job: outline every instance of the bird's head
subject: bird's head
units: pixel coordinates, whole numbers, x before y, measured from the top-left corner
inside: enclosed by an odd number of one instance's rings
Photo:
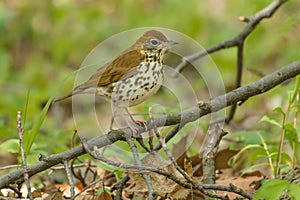
[[[154,30],[149,30],[151,31],[148,31],[142,36],[137,40],[136,44],[138,44],[143,50],[147,52],[164,54],[168,49],[171,46],[175,44],[177,44],[178,43],[171,40],[168,40],[166,36],[162,33],[158,31]]]

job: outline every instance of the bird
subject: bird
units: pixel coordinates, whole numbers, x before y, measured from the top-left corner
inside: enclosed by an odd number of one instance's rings
[[[142,35],[135,43],[110,62],[106,63],[103,67],[99,68],[87,81],[75,87],[73,91],[65,96],[64,96],[53,101],[58,102],[78,94],[95,92],[98,95],[108,98],[116,108],[124,108],[129,115],[131,120],[136,124],[140,124],[140,122],[134,119],[128,110],[128,108],[139,104],[143,102],[158,91],[163,82],[164,78],[163,61],[165,55],[171,46],[172,46],[178,43],[168,39],[162,32],[155,30],[149,30]],[[132,131],[136,131],[132,123],[126,122]],[[112,128],[113,118],[110,127]]]

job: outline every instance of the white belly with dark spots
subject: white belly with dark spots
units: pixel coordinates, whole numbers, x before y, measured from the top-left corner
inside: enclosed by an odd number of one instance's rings
[[[164,76],[163,72],[163,68],[162,64],[156,63],[142,63],[138,69],[138,73],[137,73],[131,77],[125,79],[117,82],[113,84],[112,102],[116,104],[119,107],[127,107],[134,106],[143,102],[149,97],[157,92],[162,84]]]

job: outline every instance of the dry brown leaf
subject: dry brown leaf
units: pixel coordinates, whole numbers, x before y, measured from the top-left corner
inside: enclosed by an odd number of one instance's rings
[[[253,183],[261,182],[260,181],[264,178],[262,177],[253,176],[253,177],[242,178],[240,177],[233,177],[226,179],[222,180],[218,180],[217,179],[216,184],[223,185],[229,185],[230,183],[245,191],[249,193],[253,193],[255,192],[255,188],[253,187]],[[227,193],[229,198],[232,199],[233,199],[240,196],[234,193],[221,191],[218,191],[218,194],[223,194]]]
[[[80,194],[76,197],[76,200],[112,200],[112,199],[111,195],[107,192],[102,192],[99,196],[98,194],[98,190],[99,188],[103,188],[103,184],[102,182],[88,189]],[[107,189],[109,189],[110,188],[104,187]]]
[[[184,161],[184,169],[189,176],[192,176],[193,175],[193,171],[192,162],[187,160],[186,158]]]
[[[56,189],[57,187],[61,192],[62,190],[63,196],[68,197],[72,196],[71,195],[70,189],[70,185],[68,184],[55,184]],[[76,186],[75,189],[75,194],[79,193],[79,190]]]
[[[153,189],[156,195],[163,197],[169,196],[173,199],[186,199],[190,192],[189,189],[184,188],[166,177],[153,172],[147,172],[151,179],[152,183]],[[160,155],[156,153],[152,153],[148,158],[144,160],[143,164],[144,166],[160,168],[172,174],[183,181],[185,180],[184,178],[169,161],[163,159]],[[136,183],[134,187],[127,191],[134,193],[147,193],[148,189],[147,185],[144,179],[141,175],[137,170],[132,170],[128,172],[129,177]],[[192,174],[192,166],[190,162],[185,164],[186,168],[187,169],[183,169],[189,173],[187,174]]]
[[[112,200],[112,198],[110,194],[104,191],[104,193],[103,191],[99,197],[99,200]]]
[[[60,191],[56,191],[58,192],[55,192],[49,195],[44,199],[46,200],[65,200],[64,196],[63,198],[63,193]]]
[[[76,200],[100,200],[100,196],[98,195],[97,194],[97,193],[93,191],[94,192],[86,192],[81,194],[76,197]]]
[[[32,196],[33,198],[42,197],[42,193],[41,190],[37,189],[39,190],[36,190],[32,192]]]
[[[216,166],[216,170],[225,169],[230,167],[228,164],[229,159],[230,159],[235,155],[236,155],[238,151],[237,151],[226,149],[219,151],[216,156],[216,160],[215,162]],[[188,157],[186,153],[185,153],[177,159],[177,161],[180,166],[184,166],[184,163],[183,163],[185,159],[191,160],[193,168],[194,167],[198,165],[198,167],[195,171],[193,175],[198,177],[203,175],[202,162],[202,158],[199,157],[199,155],[191,156],[193,157]]]

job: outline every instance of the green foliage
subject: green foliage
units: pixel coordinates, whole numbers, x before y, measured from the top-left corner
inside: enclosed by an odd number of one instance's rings
[[[19,153],[20,148],[19,144],[19,140],[17,139],[10,139],[8,140],[7,140],[0,144],[0,153],[6,152],[15,153]]]
[[[266,162],[261,162],[257,164],[251,164],[251,166],[247,168],[244,169],[244,173],[245,173],[251,170],[256,167],[260,166],[269,165],[272,171],[273,172],[274,172],[274,168],[273,164],[274,156],[276,156],[277,155],[273,152],[270,152],[270,150],[267,145],[266,142],[259,132],[257,132],[257,134],[260,140],[260,142],[255,144],[256,143],[246,145],[246,146],[239,151],[239,153],[234,156],[232,160],[233,163],[237,163],[240,158],[240,156],[249,150],[256,152],[255,153],[255,157],[251,157],[248,153],[248,162],[252,163],[259,158],[265,158],[266,160]],[[256,148],[259,151],[254,151]]]
[[[293,90],[287,92],[288,98],[288,104],[285,112],[282,108],[278,107],[273,110],[278,113],[282,117],[281,121],[273,119],[268,118],[264,118],[263,122],[264,121],[271,124],[275,125],[281,129],[281,134],[277,157],[277,167],[275,175],[279,173],[280,169],[279,168],[279,164],[282,164],[282,155],[284,154],[283,149],[284,140],[286,139],[289,143],[290,146],[292,150],[291,160],[293,160],[291,165],[295,166],[296,162],[299,162],[299,156],[300,150],[298,140],[298,136],[296,131],[298,124],[298,106],[297,106],[299,102],[299,87],[300,83],[299,79],[300,77],[299,74],[296,78],[296,82],[295,86]]]
[[[133,28],[151,26],[170,28],[181,32],[193,38],[206,48],[235,36],[244,28],[244,24],[236,20],[239,15],[251,15],[269,4],[270,0],[256,1],[237,1],[233,3],[220,2],[216,5],[210,2],[201,2],[197,0],[185,1],[123,1],[119,0],[107,1],[61,1],[57,0],[32,2],[24,0],[0,2],[0,89],[2,93],[0,100],[0,131],[1,151],[18,152],[17,143],[17,135],[15,119],[17,111],[24,111],[27,104],[27,91],[31,90],[27,108],[24,142],[27,154],[30,150],[31,161],[36,160],[39,153],[48,154],[56,153],[68,149],[72,134],[65,134],[75,126],[66,122],[73,116],[64,116],[63,120],[47,113],[50,104],[51,96],[70,92],[74,83],[72,78],[66,80],[59,84],[67,75],[74,75],[76,70],[89,52],[99,43],[114,34]],[[290,62],[299,58],[299,50],[300,37],[295,37],[297,28],[298,9],[292,1],[279,9],[272,18],[261,23],[245,44],[245,68],[255,68],[266,74]],[[223,77],[225,86],[229,88],[234,84],[235,49],[220,52],[212,56]],[[285,131],[285,135],[289,142],[290,146],[294,145],[299,150],[293,134],[295,130],[290,121],[283,124],[279,120],[268,117],[270,122],[278,123]],[[247,145],[262,145],[262,141],[255,131],[242,131],[239,137]],[[253,98],[243,112],[237,113],[237,118],[241,118],[254,108],[258,110],[263,107],[258,100]],[[269,142],[271,133],[265,130],[259,132],[268,148],[270,155],[273,159],[274,147]],[[200,85],[202,89],[199,94],[201,101],[209,99],[203,80],[193,80],[193,85]],[[273,99],[286,90],[288,86],[269,92],[264,98]],[[296,85],[289,97],[289,102],[295,102],[297,95],[300,81],[298,76]],[[242,81],[250,82],[258,78],[246,70]],[[255,152],[262,156],[266,156],[265,148],[256,148]],[[290,106],[290,112],[296,112],[299,106],[296,102]],[[170,113],[179,111],[169,107],[162,111]],[[200,127],[205,130],[208,125],[201,121]],[[148,105],[144,104],[142,111],[148,113]],[[120,142],[120,147],[125,149],[129,146]],[[177,143],[181,138],[173,138],[172,143]],[[164,102],[167,97],[163,94],[159,96]],[[188,133],[191,127],[187,127],[182,131]],[[295,151],[295,157],[299,159],[299,151]],[[190,149],[193,154],[198,151]],[[264,42],[263,48],[259,40]]]
[[[280,197],[286,193],[287,193],[290,198],[293,199],[298,199],[300,195],[300,186],[298,185],[293,184],[285,180],[280,180],[274,179],[268,181],[262,185],[253,198],[253,200],[258,200],[262,199],[267,200],[281,199]],[[288,196],[285,196],[285,200],[286,198]]]
[[[103,162],[99,162],[98,164],[100,168],[101,168],[109,172],[110,172],[114,173],[116,178],[117,178],[117,182],[118,181],[123,177],[124,169],[115,167],[107,164],[108,163]]]
[[[38,134],[41,127],[43,123],[50,106],[52,101],[52,98],[50,98],[40,114],[40,115],[37,121],[34,125],[33,127],[28,133],[24,134],[24,145],[25,153],[28,154],[29,154],[31,148],[33,143],[34,142],[37,135]]]
[[[240,141],[245,145],[236,156],[232,159],[232,163],[235,164],[246,162],[244,172],[247,172],[259,166],[267,165],[275,176],[279,174],[281,170],[285,170],[285,168],[292,168],[298,164],[300,151],[296,129],[299,127],[298,123],[299,111],[298,113],[299,95],[299,76],[297,76],[295,85],[293,89],[286,92],[287,97],[286,108],[278,107],[274,108],[272,114],[263,116],[259,121],[263,124],[267,124],[271,125],[271,129],[269,126],[267,132],[261,130],[256,132],[259,139],[255,136],[254,131],[243,131],[234,133],[234,137]],[[288,145],[292,152],[290,155],[283,150],[284,141],[288,141]],[[247,156],[242,159],[241,158],[247,151]],[[276,144],[279,139],[279,146],[275,146],[274,143]],[[277,137],[279,133],[281,137]]]
[[[267,116],[263,116],[261,120],[259,121],[262,122],[266,122],[276,126],[280,128],[282,128],[282,124],[273,119],[271,119],[271,118]]]
[[[107,194],[111,194],[110,190],[107,188],[99,188],[97,192],[98,197],[99,196],[104,192],[109,193]]]

